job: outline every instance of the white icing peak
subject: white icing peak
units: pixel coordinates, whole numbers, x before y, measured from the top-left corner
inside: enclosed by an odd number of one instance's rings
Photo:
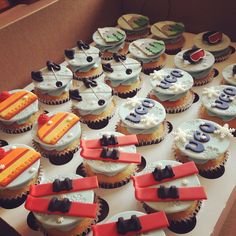
[[[173,84],[170,88],[170,90],[171,90],[175,92],[184,92],[186,90],[186,86],[182,84],[178,84],[177,83]]]
[[[208,88],[204,88],[203,93],[203,95],[205,95],[209,98],[218,97],[219,96],[219,92],[221,91],[215,89],[214,87],[210,87]]]
[[[134,98],[128,98],[125,105],[129,106],[133,108],[134,107],[136,107],[136,105],[140,105],[141,104],[141,100],[137,97],[132,97]]]
[[[143,115],[141,118],[141,122],[146,125],[148,126],[152,125],[156,125],[158,124],[158,120],[156,116],[153,114],[145,114],[147,115]]]
[[[234,128],[229,128],[229,125],[228,124],[224,124],[224,126],[219,126],[217,130],[214,131],[214,133],[219,135],[221,139],[224,139],[226,137],[233,137],[232,133],[236,131],[235,130]]]
[[[188,139],[189,139],[193,136],[189,134],[180,128],[179,128],[174,132],[173,133],[174,137],[174,141],[177,142],[184,143],[188,141]]]
[[[64,219],[63,217],[58,217],[57,219],[57,223],[60,223],[58,224],[63,223]]]
[[[164,77],[168,75],[164,70],[159,71],[155,70],[154,72],[150,74],[151,78],[155,80],[161,81],[165,78]]]

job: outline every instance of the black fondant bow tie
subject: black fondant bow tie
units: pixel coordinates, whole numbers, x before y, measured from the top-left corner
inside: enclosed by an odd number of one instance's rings
[[[104,158],[109,158],[115,160],[119,159],[119,151],[116,149],[103,148],[101,153],[101,157]]]
[[[100,140],[101,146],[115,145],[118,144],[117,138],[113,135],[107,136],[108,135],[103,135],[101,139]]]
[[[48,61],[47,60],[46,65],[48,69],[48,70],[52,71],[53,68],[55,70],[58,71],[62,68],[61,67],[60,65],[55,63],[56,62]]]
[[[54,197],[50,200],[48,207],[48,211],[52,212],[56,212],[55,211],[64,213],[69,212],[71,205],[71,201],[67,198],[61,199],[63,200],[58,200],[58,198]]]
[[[107,64],[102,64],[102,67],[105,72],[108,72],[112,73],[113,72],[113,68],[112,68],[110,63],[105,63]]]
[[[32,71],[31,74],[31,78],[36,81],[38,82],[42,82],[43,80],[42,72],[40,71]]]
[[[157,194],[159,198],[163,199],[170,198],[176,199],[179,198],[179,192],[177,187],[175,186],[168,187],[170,188],[161,185],[157,190]]]
[[[83,49],[87,50],[91,47],[89,45],[81,40],[80,39],[77,43],[77,45],[79,49]]]
[[[152,171],[153,176],[156,181],[160,181],[167,178],[171,178],[174,177],[173,169],[172,168],[170,165],[166,165],[164,169],[155,168],[153,172]]]
[[[55,179],[53,183],[53,192],[55,192],[66,191],[64,190],[68,191],[74,188],[72,186],[72,180],[70,178],[66,178],[63,180]]]
[[[129,232],[136,231],[138,231],[142,229],[141,223],[139,219],[136,215],[132,215],[131,218],[131,219],[124,220],[124,218],[123,217],[119,217],[118,220],[117,224],[116,227],[117,225],[117,230],[119,234],[125,234]]]
[[[80,101],[82,101],[82,97],[80,95],[78,90],[76,89],[74,90],[69,90],[69,95],[70,99]]]

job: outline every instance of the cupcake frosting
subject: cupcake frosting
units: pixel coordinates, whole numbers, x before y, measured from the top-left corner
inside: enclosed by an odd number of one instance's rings
[[[236,68],[236,65],[236,64],[232,64],[230,65],[229,65],[223,69],[222,73],[223,77],[227,84],[228,83],[230,85],[236,86],[236,74],[233,70],[234,66]],[[236,73],[236,71],[236,69],[235,70]]]
[[[120,85],[129,85],[133,83],[137,80],[139,79],[139,75],[142,69],[140,62],[139,62],[136,60],[131,58],[127,58],[121,63],[122,62],[117,62],[114,60],[113,59],[110,63],[112,70],[112,72],[107,71],[107,73],[105,70],[106,76],[106,80],[108,80],[110,81],[112,86],[115,87],[119,86]]]
[[[100,51],[98,48],[92,46],[88,46],[88,49],[80,49],[77,47],[76,47],[71,50],[75,52],[73,54],[73,58],[69,59],[71,58],[66,57],[66,60],[69,65],[70,69],[74,72],[86,72],[94,68],[96,68],[101,64]],[[92,57],[90,58],[88,60],[88,57]]]
[[[77,89],[81,98],[80,100],[76,100],[71,97],[73,105],[73,109],[77,109],[81,115],[87,115],[91,114],[93,115],[97,115],[101,114],[112,101],[112,90],[109,86],[104,83],[97,83],[96,87],[88,88],[83,84]],[[101,99],[105,102],[102,104],[98,103]]]
[[[204,57],[199,61],[196,63],[191,63],[183,58],[184,53],[190,49],[188,49],[180,52],[175,56],[174,61],[176,67],[183,70],[189,72],[192,76],[192,73],[199,73],[205,71],[209,69],[214,65],[215,59],[213,55],[209,52],[208,51],[204,51],[205,53]]]
[[[43,149],[48,150],[55,150],[59,151],[63,150],[72,143],[80,138],[81,134],[81,129],[79,119],[77,116],[72,113],[66,112],[61,112],[53,114],[49,113],[46,115],[45,114],[40,116],[37,123],[33,126],[32,132],[33,140],[40,145]],[[46,119],[43,123],[45,124],[40,124],[41,116],[46,116]]]
[[[206,163],[207,161],[217,159],[219,156],[224,154],[227,150],[229,146],[230,142],[231,133],[231,129],[228,129],[227,125],[223,126],[223,127],[214,122],[206,120],[201,119],[197,119],[182,123],[177,129],[174,133],[174,143],[176,148],[184,155],[188,157],[188,159],[193,161],[197,163]]]
[[[119,218],[122,217],[126,220],[126,219],[130,219],[132,215],[136,215],[137,217],[145,215],[146,214],[141,212],[135,211],[127,211],[125,212],[119,213],[111,217],[106,223],[115,222],[113,221],[118,221]],[[161,230],[156,230],[146,233],[141,234],[141,235],[154,236],[165,236],[165,235],[164,231],[160,229]]]
[[[146,38],[144,39],[142,39],[136,40],[129,45],[129,50],[131,54],[131,56],[138,60],[143,62],[146,63],[150,62],[155,61],[160,57],[160,55],[164,53],[165,49],[165,45],[163,41],[159,41],[154,39]]]
[[[84,218],[78,217],[64,216],[63,213],[60,215],[53,215],[38,213],[34,212],[34,215],[36,218],[42,225],[45,229],[54,229],[66,232],[71,230],[77,226],[83,219]],[[67,198],[71,201],[75,202],[90,203],[94,203],[94,191],[92,190],[85,190],[87,191],[71,192],[67,192],[62,194],[50,195],[50,198],[54,197],[61,198]],[[64,180],[66,178],[75,179],[82,178],[81,176],[73,174],[67,174],[62,176],[60,175],[58,176],[45,178],[42,182],[43,183],[51,183],[56,179]]]
[[[96,44],[95,47],[96,47],[103,52],[106,51],[112,52],[115,53],[119,51],[119,49],[123,47],[126,36],[125,32],[123,30],[113,27],[106,27],[104,28],[98,28],[98,29],[93,35],[93,40]]]
[[[202,101],[202,105],[206,108],[209,115],[214,116],[220,117],[222,119],[227,122],[228,121],[234,119],[236,116],[236,89],[234,86],[226,85],[220,85],[218,86],[211,87],[203,89]]]
[[[38,174],[38,173],[40,166],[40,154],[39,154],[32,148],[24,144],[16,144],[12,145],[8,145],[1,148],[5,151],[5,156],[7,159],[7,153],[13,152],[11,153],[12,157],[16,157],[21,154],[23,149],[28,150],[28,152],[26,152],[19,158],[12,163],[16,165],[16,161],[18,162],[16,167],[11,172],[15,172],[16,168],[20,168],[24,166],[25,161],[25,158],[32,163],[31,164],[25,169],[15,178],[5,186],[0,186],[0,191],[5,189],[14,190],[20,189],[30,183],[30,181],[34,179]],[[7,171],[11,169],[11,165],[9,166],[8,166],[2,162],[6,163],[5,162],[4,157],[0,159],[0,168],[1,166],[0,175],[0,183],[3,179],[3,175],[4,177]],[[34,155],[36,155],[38,159],[35,161],[29,159]],[[29,157],[29,151],[31,151],[31,155]],[[3,168],[3,164],[5,167],[5,169]]]
[[[5,125],[10,125],[15,122],[18,124],[23,124],[30,116],[39,111],[39,108],[37,96],[31,92],[24,90],[16,89],[18,90],[12,90],[8,92],[5,93],[9,94],[4,99],[0,101],[0,121]]]
[[[33,72],[32,71],[32,76],[34,87],[37,89],[43,94],[48,94],[52,96],[57,96],[61,95],[64,91],[68,91],[71,84],[71,83],[73,76],[72,72],[65,66],[63,65],[58,66],[59,70],[54,70],[56,75],[56,77],[53,72],[46,67],[40,70],[42,78],[42,81],[38,81],[34,79],[34,78]],[[56,86],[58,81],[62,83],[60,87]]]
[[[145,98],[141,98],[133,97],[135,98],[131,98],[127,99],[127,101],[120,105],[118,112],[118,113],[123,125],[130,131],[130,133],[136,134],[147,133],[151,133],[165,120],[166,114],[164,107],[159,103],[151,99]]]
[[[192,76],[188,73],[179,69],[165,68],[163,69],[158,71],[154,71],[154,73],[150,74],[151,80],[150,80],[152,88],[153,88],[152,92],[159,100],[164,101],[175,101],[179,99],[185,95],[191,88],[193,85],[193,80]]]
[[[166,202],[145,202],[148,206],[157,211],[164,211],[168,214],[169,213],[170,214],[179,212],[187,210],[188,208],[192,206],[193,202],[194,201],[178,201],[172,200],[174,201]],[[168,181],[169,182],[163,182],[163,183],[151,186],[150,188],[158,187],[161,185],[168,187],[174,186],[179,187],[195,187],[200,186],[200,183],[198,178],[196,174],[192,174],[194,175],[186,176],[186,177]],[[173,167],[174,166],[182,165],[181,163],[176,161],[170,160],[161,160],[149,164],[143,171],[139,173],[139,175],[152,172],[157,167],[161,168],[161,169],[165,168],[165,166],[169,165]]]
[[[99,174],[103,174],[107,176],[113,176],[121,172],[129,166],[129,164],[125,163],[118,162],[114,162],[100,161],[90,160],[84,159],[84,162],[88,164],[93,171],[94,172]],[[88,135],[84,136],[84,139],[96,139],[101,138],[105,133],[105,135],[124,136],[124,135],[118,132],[103,132],[101,133],[94,134],[92,135]],[[135,145],[131,145],[127,146],[121,146],[117,148],[119,151],[131,153],[136,153],[136,149]]]

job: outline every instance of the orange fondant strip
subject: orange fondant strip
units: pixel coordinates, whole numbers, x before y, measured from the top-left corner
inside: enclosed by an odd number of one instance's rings
[[[4,186],[6,186],[11,182],[34,163],[41,157],[40,153],[37,152],[33,150],[30,150],[27,152],[13,163],[8,167],[1,172],[0,175],[0,186],[6,187]]]
[[[35,101],[37,98],[37,96],[33,94],[26,91],[21,91],[16,93],[15,93],[1,103],[0,104],[0,117],[6,120],[8,120],[10,119],[20,112],[25,108]],[[29,98],[23,98],[26,94],[28,97]]]
[[[12,164],[14,162],[21,157],[28,151],[30,150],[26,148],[15,148],[17,149],[13,149],[8,152],[7,153],[3,158],[3,159],[0,160],[0,166],[1,164],[5,166],[5,168],[6,168]],[[0,172],[2,171],[1,169]]]
[[[71,114],[65,113],[58,113],[51,118],[50,121],[52,121],[52,124],[50,125],[47,123],[40,127],[38,131],[38,137],[45,143],[52,144],[56,144],[59,139],[80,120],[79,119],[77,116]],[[67,120],[70,116],[71,120]]]

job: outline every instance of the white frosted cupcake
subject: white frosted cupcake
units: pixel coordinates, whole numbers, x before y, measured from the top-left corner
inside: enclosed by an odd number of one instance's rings
[[[229,85],[236,86],[236,64],[233,64],[229,65],[223,69],[222,73],[223,77],[223,83],[227,85]]]

